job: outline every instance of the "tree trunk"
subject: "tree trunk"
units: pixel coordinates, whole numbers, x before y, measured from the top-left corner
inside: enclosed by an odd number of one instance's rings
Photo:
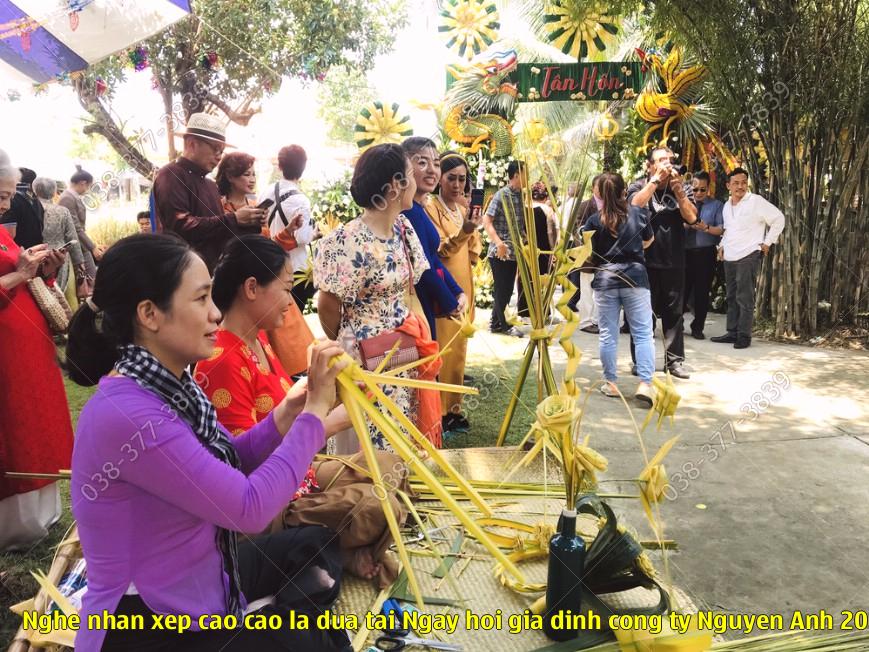
[[[98,134],[103,136],[130,167],[149,179],[153,179],[157,169],[139,150],[135,148],[92,90],[88,89],[84,84],[77,80],[75,80],[75,89],[82,107],[94,118],[94,122],[85,126],[82,131],[87,135]]]

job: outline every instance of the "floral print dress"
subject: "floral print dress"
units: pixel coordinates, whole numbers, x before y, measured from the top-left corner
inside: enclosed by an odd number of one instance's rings
[[[411,225],[403,216],[399,216],[394,226],[393,237],[387,240],[379,239],[362,220],[357,218],[340,227],[319,243],[314,268],[314,280],[317,288],[335,295],[342,303],[342,316],[337,340],[350,355],[359,360],[358,341],[372,337],[401,325],[410,313],[409,294],[410,274],[414,285],[429,266],[419,240]],[[384,392],[412,422],[416,420],[416,391],[409,387],[383,386]],[[369,433],[375,446],[382,450],[391,450],[383,435],[373,424],[369,423]]]

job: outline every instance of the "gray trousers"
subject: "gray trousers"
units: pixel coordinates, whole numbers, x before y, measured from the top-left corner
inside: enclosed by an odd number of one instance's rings
[[[752,332],[756,282],[758,273],[762,259],[762,252],[758,250],[737,261],[725,261],[724,266],[726,281],[726,293],[728,305],[726,322],[727,332],[740,340],[751,340]]]

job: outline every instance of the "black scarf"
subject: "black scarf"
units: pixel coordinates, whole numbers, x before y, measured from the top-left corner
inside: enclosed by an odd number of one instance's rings
[[[181,379],[177,378],[146,349],[136,345],[129,344],[120,347],[121,358],[114,367],[117,372],[135,380],[142,387],[154,393],[164,400],[188,423],[199,440],[211,454],[233,468],[240,468],[241,464],[237,451],[223,431],[219,428],[215,408],[189,372],[185,370]],[[227,613],[241,618],[240,581],[238,566],[237,535],[234,531],[217,528],[216,543],[222,557],[224,566],[229,578],[229,594],[227,598]]]

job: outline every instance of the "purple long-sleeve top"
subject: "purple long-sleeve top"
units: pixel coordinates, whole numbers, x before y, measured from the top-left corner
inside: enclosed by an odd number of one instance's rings
[[[271,414],[243,435],[230,437],[241,459],[242,470],[234,469],[212,455],[199,441],[188,424],[169,410],[169,405],[131,379],[120,376],[103,377],[97,391],[82,410],[78,424],[72,461],[71,500],[87,565],[88,585],[81,611],[81,627],[76,638],[76,651],[100,650],[105,630],[88,630],[86,621],[91,614],[113,613],[131,585],[154,613],[191,615],[193,630],[200,615],[224,614],[228,581],[215,540],[218,526],[243,532],[261,532],[293,496],[316,452],[325,444],[324,424],[316,416],[304,413],[297,417],[286,437],[279,432]]]

